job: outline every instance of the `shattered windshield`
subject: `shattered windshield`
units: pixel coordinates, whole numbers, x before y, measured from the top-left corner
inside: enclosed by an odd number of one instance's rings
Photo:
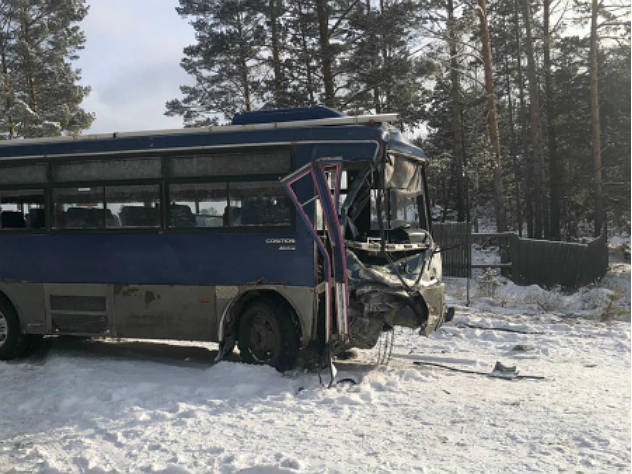
[[[390,218],[391,228],[401,227],[407,224],[413,227],[421,227],[420,214],[421,209],[419,205],[420,199],[423,195],[421,192],[415,193],[403,192],[399,190],[390,190]]]
[[[389,152],[384,170],[385,193],[382,206],[383,222],[387,223],[387,227],[393,229],[399,227],[427,228],[426,207],[426,197],[423,162],[414,161]],[[373,189],[371,193],[371,229],[379,229],[377,199],[379,190]]]

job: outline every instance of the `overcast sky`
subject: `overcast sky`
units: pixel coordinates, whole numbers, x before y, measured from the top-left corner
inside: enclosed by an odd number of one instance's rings
[[[179,65],[184,47],[194,42],[193,28],[176,13],[177,0],[89,0],[90,10],[82,25],[88,39],[76,65],[82,70],[82,83],[92,87],[91,93],[82,103],[86,111],[97,113],[92,128],[83,133],[93,133],[182,127],[182,119],[164,116],[165,101],[179,96],[179,85],[192,82]]]

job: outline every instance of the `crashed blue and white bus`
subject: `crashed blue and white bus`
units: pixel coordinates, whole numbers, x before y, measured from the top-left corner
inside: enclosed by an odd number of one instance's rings
[[[224,357],[237,343],[243,361],[270,364],[284,371],[294,366],[302,354],[321,353],[325,347],[334,355],[353,347],[373,348],[382,332],[397,326],[417,328],[426,336],[452,315],[445,305],[440,256],[430,234],[431,222],[423,151],[407,142],[391,124],[397,115],[348,116],[324,107],[238,113],[230,126],[22,140],[0,142],[0,359],[22,356],[36,338],[48,335],[212,341],[220,343],[218,358]]]

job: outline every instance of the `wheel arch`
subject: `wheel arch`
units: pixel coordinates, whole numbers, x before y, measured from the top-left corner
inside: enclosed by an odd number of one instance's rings
[[[23,318],[21,317],[21,313],[19,309],[18,304],[17,306],[1,288],[0,291],[0,302],[7,305],[12,308],[15,312],[17,317],[20,324],[20,327],[23,332],[24,329]]]
[[[282,293],[276,289],[263,287],[264,288],[254,288],[243,291],[236,295],[226,306],[221,315],[218,325],[218,342],[223,343],[227,335],[231,335],[234,341],[238,339],[238,334],[239,322],[245,308],[254,301],[262,299],[271,299],[287,308],[292,321],[296,327],[301,345],[305,344],[305,336],[311,327],[301,323],[300,310],[297,303],[293,301],[288,295]]]
[[[21,329],[26,334],[45,334],[49,333],[50,328],[47,322],[44,285],[39,283],[0,280],[0,299],[11,306],[15,311],[19,320]]]

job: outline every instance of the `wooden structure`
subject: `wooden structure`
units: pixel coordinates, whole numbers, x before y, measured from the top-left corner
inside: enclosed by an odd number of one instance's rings
[[[434,223],[432,235],[442,249],[443,270],[444,276],[466,277],[471,276],[471,268],[501,268],[510,279],[520,285],[537,284],[546,287],[559,285],[567,289],[572,289],[595,282],[605,275],[608,269],[608,252],[606,235],[604,234],[587,244],[519,238],[514,232],[471,234],[469,225],[463,221],[451,223]],[[473,264],[471,260],[471,241],[485,242],[490,240],[497,241],[500,246],[505,248],[508,261],[494,264]]]
[[[432,228],[432,234],[434,239],[440,246],[441,250],[443,269],[443,274],[447,276],[462,277],[470,277],[472,265],[471,258],[471,229],[469,223],[465,222],[449,222],[447,223],[433,223]]]
[[[511,277],[514,282],[521,285],[536,284],[548,287],[559,285],[565,288],[572,289],[592,283],[603,277],[608,269],[608,251],[605,233],[587,244],[517,238],[514,233],[510,242],[511,268]]]

